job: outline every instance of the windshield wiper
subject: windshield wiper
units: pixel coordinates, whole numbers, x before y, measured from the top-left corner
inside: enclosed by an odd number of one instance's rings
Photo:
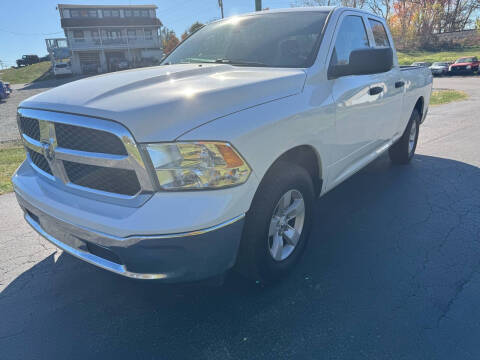
[[[261,67],[267,67],[270,66],[264,63],[249,61],[236,60],[226,59],[217,59],[213,62],[218,63],[227,64],[235,66],[242,66]]]

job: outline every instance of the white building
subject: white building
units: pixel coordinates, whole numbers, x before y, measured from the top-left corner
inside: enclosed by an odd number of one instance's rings
[[[73,72],[77,74],[114,71],[120,62],[124,65],[126,60],[131,68],[151,64],[161,59],[162,54],[159,33],[159,29],[162,25],[161,21],[157,18],[156,13],[157,6],[153,5],[81,5],[59,4],[58,8],[61,19],[61,25],[64,30],[68,45],[71,51],[71,63]]]

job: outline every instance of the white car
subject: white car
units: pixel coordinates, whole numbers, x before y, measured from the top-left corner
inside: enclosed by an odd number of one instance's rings
[[[443,75],[447,75],[449,72],[449,63],[445,62],[435,62],[429,67],[432,73],[433,76],[438,75],[442,76]]]
[[[71,66],[67,63],[57,63],[53,65],[53,69],[54,75],[55,77],[59,76],[63,76],[72,75],[73,73],[71,69]]]
[[[257,280],[271,281],[282,277],[296,264],[306,246],[312,221],[321,222],[321,218],[313,218],[314,199],[325,194],[387,151],[394,163],[406,164],[414,157],[420,126],[427,114],[433,77],[428,67],[399,67],[392,38],[383,18],[358,9],[321,7],[259,12],[212,22],[181,43],[159,66],[97,76],[60,86],[26,100],[18,107],[19,125],[28,156],[12,178],[15,191],[28,223],[45,238],[72,255],[115,273],[138,279],[159,279],[166,282],[190,281],[219,276],[233,267]]]

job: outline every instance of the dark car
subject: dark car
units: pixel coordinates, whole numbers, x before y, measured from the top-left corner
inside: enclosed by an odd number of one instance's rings
[[[473,74],[474,72],[479,70],[480,63],[477,57],[475,56],[470,56],[468,57],[463,57],[455,61],[455,63],[451,65],[449,70],[451,74]]]
[[[110,70],[112,71],[116,71],[129,69],[129,64],[127,60],[118,58],[117,58],[110,60]]]
[[[0,83],[0,100],[6,99],[9,95],[9,91],[8,93],[7,88],[5,85],[1,80]]]
[[[18,67],[31,65],[37,63],[41,61],[37,55],[23,55],[21,59],[16,60],[17,65]]]

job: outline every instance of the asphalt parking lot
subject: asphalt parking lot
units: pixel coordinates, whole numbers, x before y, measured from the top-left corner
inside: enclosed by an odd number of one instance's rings
[[[24,222],[12,193],[0,197],[0,359],[83,359],[87,358],[198,359],[480,359],[480,115],[480,77],[435,79],[434,88],[452,88],[466,91],[470,96],[467,101],[432,107],[421,130],[417,154],[409,166],[394,166],[383,156],[317,202],[314,227],[302,262],[293,274],[278,285],[266,288],[231,275],[223,287],[211,288],[200,286],[167,286],[149,282],[137,282],[105,272],[59,251],[35,234]]]
[[[12,87],[14,91],[12,93],[6,100],[0,101],[0,130],[0,144],[17,140],[19,139],[19,134],[16,121],[16,110],[18,105],[24,100],[30,97],[54,87],[79,79],[81,77],[76,76],[74,77],[67,77],[36,82],[28,84],[13,84]]]

